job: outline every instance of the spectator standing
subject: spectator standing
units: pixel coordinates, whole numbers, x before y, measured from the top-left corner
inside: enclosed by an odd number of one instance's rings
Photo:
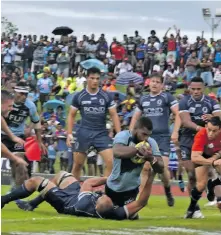
[[[68,54],[66,49],[64,48],[62,48],[62,52],[58,55],[56,60],[57,64],[57,73],[58,75],[62,73],[64,74],[64,78],[67,78],[69,75],[69,68],[70,58]]]
[[[40,78],[37,83],[38,92],[40,93],[40,96],[39,96],[41,104],[41,109],[43,105],[43,104],[49,100],[49,96],[51,92],[53,85],[53,84],[50,77],[49,78],[49,74],[47,70],[45,70],[43,76],[43,78]]]
[[[116,65],[117,65],[122,62],[122,61],[125,56],[126,52],[124,48],[120,43],[121,42],[117,42],[116,48],[115,46],[112,50],[112,52],[114,56],[116,61]]]
[[[137,54],[136,55],[137,60],[141,60],[144,61],[145,55],[146,50],[147,52],[147,45],[145,43],[145,39],[142,39],[141,42],[142,43],[138,45],[136,49]]]
[[[192,78],[196,77],[197,73],[197,68],[200,63],[200,61],[196,56],[196,51],[192,51],[191,56],[187,61],[186,65],[187,73],[186,72],[187,76],[186,78],[188,83],[189,82],[190,82]]]
[[[57,146],[56,148],[58,152],[57,151],[57,156],[60,160],[60,170],[62,170],[67,171],[68,165],[68,158],[67,151],[68,149],[66,143],[66,138],[67,134],[65,130],[61,128],[63,127],[62,126],[59,122],[57,125],[57,129],[55,133],[55,135],[57,139]]]
[[[49,173],[51,174],[55,174],[54,163],[55,165],[56,157],[56,149],[57,143],[52,141],[51,139],[50,142],[50,143],[46,145],[47,147],[48,154],[49,164]]]
[[[40,43],[36,49],[33,54],[33,59],[31,71],[34,72],[32,71],[36,72],[42,70],[44,66],[44,44]]]

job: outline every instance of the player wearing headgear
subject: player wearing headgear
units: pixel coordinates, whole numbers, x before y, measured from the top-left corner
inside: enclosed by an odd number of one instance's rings
[[[25,122],[29,116],[34,128],[36,136],[40,146],[44,149],[41,139],[41,129],[40,120],[35,104],[27,98],[29,89],[25,82],[20,82],[14,87],[15,94],[13,108],[9,113],[5,120],[12,133],[16,136],[24,139]],[[3,142],[9,150],[18,156],[26,160],[24,146],[13,141],[3,132],[1,136]],[[24,181],[24,180],[28,178],[30,174],[31,167],[29,163],[29,172],[27,172],[25,168],[17,167],[12,163],[12,174],[16,185],[21,185]]]

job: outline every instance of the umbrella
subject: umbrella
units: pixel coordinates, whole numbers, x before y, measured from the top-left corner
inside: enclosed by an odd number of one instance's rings
[[[108,68],[104,65],[104,63],[99,60],[95,59],[87,59],[89,60],[82,61],[80,64],[83,68],[87,70],[93,67],[95,67],[99,69],[101,69],[99,70],[106,73],[108,72]]]
[[[55,35],[67,35],[72,33],[74,31],[72,29],[66,26],[60,26],[62,27],[57,27],[51,32]]]
[[[119,94],[119,99],[120,101],[124,101],[126,98],[126,94],[122,93],[118,91],[110,91],[109,94],[111,95],[112,99],[114,98],[115,94]]]
[[[46,102],[43,106],[44,107],[48,109],[57,109],[57,107],[62,106],[64,110],[65,106],[65,103],[59,100],[53,99],[55,100],[50,100]]]
[[[127,85],[131,82],[133,82],[135,84],[143,83],[143,77],[142,77],[136,73],[130,72],[126,72],[121,74],[117,77],[116,84],[123,85]]]

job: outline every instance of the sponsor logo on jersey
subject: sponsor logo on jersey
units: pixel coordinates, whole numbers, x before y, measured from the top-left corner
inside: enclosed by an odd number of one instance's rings
[[[156,108],[145,108],[144,111],[143,109],[145,116],[149,117],[147,116],[162,116],[163,114],[163,108],[162,107],[158,107]]]
[[[91,101],[82,101],[82,103],[81,101],[82,105],[89,104],[91,104]]]
[[[91,100],[96,100],[98,98],[96,97],[91,97]]]
[[[87,114],[101,114],[105,113],[105,107],[84,107],[84,112]]]
[[[142,106],[145,107],[145,106],[149,106],[150,104],[149,100],[148,102],[143,102]]]
[[[155,97],[154,99],[150,99],[150,101],[155,101],[156,99]]]
[[[200,104],[196,104],[195,107],[197,108],[203,106]]]
[[[8,118],[8,120],[18,123],[22,123],[24,121],[25,117],[23,116],[19,116],[11,114],[10,114]]]

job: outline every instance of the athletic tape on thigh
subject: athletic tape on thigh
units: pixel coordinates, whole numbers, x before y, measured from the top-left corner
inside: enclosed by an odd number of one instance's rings
[[[42,192],[46,187],[48,185],[49,181],[48,179],[44,179],[40,184],[37,190],[38,192]]]
[[[61,174],[59,181],[58,182],[58,186],[60,186],[60,185],[64,179],[69,178],[67,177],[72,177],[74,176],[70,173],[65,172],[65,174],[64,172],[62,176]]]

